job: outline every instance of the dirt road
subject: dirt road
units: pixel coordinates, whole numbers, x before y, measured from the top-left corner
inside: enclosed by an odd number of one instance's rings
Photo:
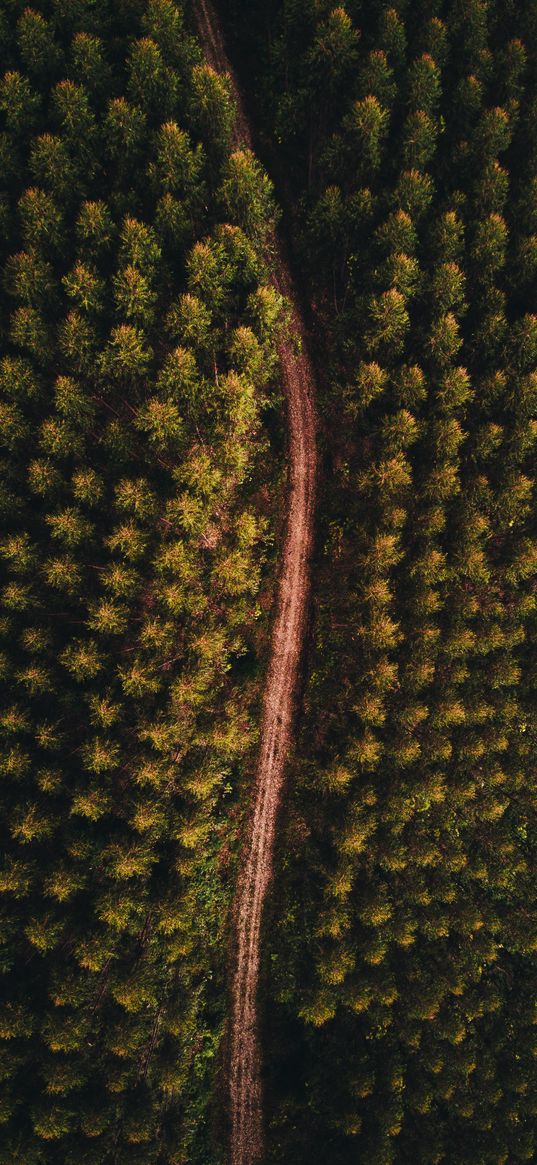
[[[301,352],[292,341],[283,340],[279,352],[287,402],[289,467],[287,519],[268,672],[263,704],[260,745],[253,808],[245,861],[238,883],[235,912],[235,941],[236,963],[232,989],[229,1044],[230,1050],[229,1073],[231,1130],[230,1165],[253,1165],[261,1159],[263,1148],[261,1061],[258,1033],[257,1001],[260,963],[260,937],[263,909],[272,872],[275,829],[286,764],[292,737],[293,715],[307,609],[316,479],[316,444],[315,383],[293,285],[280,243],[276,237],[272,249],[275,259],[274,283],[291,304],[291,332],[302,338]],[[226,54],[219,21],[209,0],[195,0],[194,5],[199,32],[210,66],[231,76],[238,108],[235,144],[252,148],[252,139],[235,78]]]

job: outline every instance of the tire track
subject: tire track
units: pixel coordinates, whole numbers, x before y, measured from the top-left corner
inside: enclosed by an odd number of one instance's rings
[[[263,910],[272,873],[275,832],[286,764],[292,740],[293,716],[305,628],[310,576],[317,464],[316,443],[315,380],[306,345],[306,338],[291,277],[280,241],[276,234],[269,241],[274,270],[273,283],[290,304],[290,338],[280,341],[279,356],[287,403],[289,458],[287,520],[263,709],[252,818],[246,845],[246,859],[237,884],[235,911],[236,962],[232,984],[229,1037],[229,1086],[231,1129],[230,1165],[253,1165],[261,1159],[263,1146],[261,1055],[259,1043],[257,1005],[260,965],[260,944]],[[237,106],[235,145],[252,149],[252,138],[236,78],[228,60],[218,18],[209,0],[194,0],[194,12],[209,66],[230,76]],[[297,336],[301,339],[300,352],[292,338]]]

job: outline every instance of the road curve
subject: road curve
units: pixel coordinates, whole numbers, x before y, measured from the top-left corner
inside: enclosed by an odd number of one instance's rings
[[[286,530],[282,551],[277,601],[263,706],[253,810],[245,851],[245,860],[237,886],[235,909],[235,943],[236,961],[232,983],[229,1037],[229,1083],[231,1128],[230,1165],[253,1165],[261,1159],[263,1148],[261,1069],[257,1007],[260,961],[260,939],[263,909],[272,873],[275,827],[292,735],[294,707],[305,628],[309,586],[317,464],[316,441],[315,381],[293,285],[279,238],[270,239],[274,270],[273,283],[291,304],[290,338],[281,341],[279,353],[288,414],[288,493]],[[236,145],[252,148],[252,138],[235,76],[228,60],[218,18],[209,0],[193,0],[199,34],[210,66],[230,76],[237,104]],[[301,339],[300,352],[293,337]]]

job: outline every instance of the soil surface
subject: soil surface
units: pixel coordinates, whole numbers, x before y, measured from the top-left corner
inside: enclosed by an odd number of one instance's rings
[[[291,278],[280,241],[274,236],[270,241],[274,284],[290,304],[291,314],[288,338],[281,341],[279,350],[282,378],[287,400],[288,434],[288,492],[286,531],[281,554],[281,565],[268,671],[263,703],[261,734],[252,812],[236,894],[234,951],[236,961],[232,985],[229,1042],[229,1083],[231,1128],[230,1165],[255,1165],[263,1155],[263,1130],[260,1047],[258,1033],[258,995],[262,914],[272,874],[275,831],[286,765],[292,741],[294,711],[307,612],[313,532],[317,462],[316,443],[315,380],[307,349],[305,332]],[[238,110],[235,135],[237,146],[252,148],[252,138],[235,75],[227,57],[220,22],[209,0],[195,0],[194,7],[199,32],[210,67],[230,75]]]

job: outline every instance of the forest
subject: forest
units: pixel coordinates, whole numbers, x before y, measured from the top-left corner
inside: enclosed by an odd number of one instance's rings
[[[216,0],[215,7],[161,0],[6,0],[0,7],[0,592],[1,596],[0,1165],[225,1165],[301,1165],[518,1165],[537,1156],[535,815],[537,642],[537,2],[522,0]],[[274,623],[286,580],[282,556],[290,487],[289,397],[282,369],[283,344],[299,365],[309,355],[316,380],[319,468],[308,616],[295,685],[288,688],[295,724],[275,833],[274,866],[263,917],[257,1002],[265,1142],[230,1148],[228,1053],[237,921],[234,901],[248,839]],[[233,71],[214,68],[200,9],[221,29]],[[277,274],[279,238],[286,251],[303,325]],[[255,149],[239,128],[245,116]]]
[[[179,8],[168,0],[125,4],[59,1],[32,9],[9,3],[2,17],[2,260],[3,272],[0,430],[2,447],[2,905],[2,1164],[212,1160],[204,1112],[224,1010],[222,935],[232,883],[238,806],[256,737],[258,692],[263,669],[281,469],[280,414],[275,345],[284,306],[268,282],[260,241],[274,214],[270,184],[254,158],[230,148],[234,112],[227,83],[208,68]]]

